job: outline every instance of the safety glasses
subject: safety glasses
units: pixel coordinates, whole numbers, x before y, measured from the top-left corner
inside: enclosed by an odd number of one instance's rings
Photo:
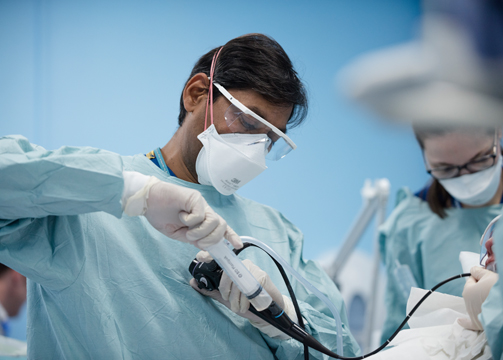
[[[292,150],[296,149],[295,143],[284,133],[276,127],[252,111],[231,95],[224,87],[217,83],[212,82],[217,88],[231,103],[225,113],[225,120],[230,129],[234,133],[257,134],[266,134],[269,139],[269,144],[265,144],[268,151],[266,158],[270,160],[278,160],[284,157]]]

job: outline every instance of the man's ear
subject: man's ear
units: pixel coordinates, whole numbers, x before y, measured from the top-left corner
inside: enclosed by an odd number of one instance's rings
[[[184,89],[183,94],[183,99],[184,107],[187,112],[193,112],[196,108],[196,107],[202,103],[206,103],[208,92],[210,82],[207,75],[203,73],[198,73],[191,78],[187,83]]]

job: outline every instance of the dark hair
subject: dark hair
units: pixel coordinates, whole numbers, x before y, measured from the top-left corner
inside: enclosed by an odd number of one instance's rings
[[[432,179],[426,195],[426,200],[432,212],[433,212],[443,219],[448,216],[445,209],[451,207],[451,196],[440,183],[436,178],[432,177]],[[444,127],[440,128],[436,127],[429,127],[413,125],[413,129],[416,139],[424,152],[424,140],[429,137],[438,136],[442,136],[452,132],[463,131],[467,133],[472,132],[481,132],[494,133],[495,128],[490,128],[470,127],[466,128],[452,127]]]
[[[283,49],[274,39],[262,34],[248,34],[231,40],[224,45],[217,60],[213,80],[228,90],[233,89],[245,90],[252,89],[261,95],[272,104],[289,106],[293,104],[293,110],[288,123],[289,128],[299,125],[305,118],[307,114],[308,104],[306,91],[295,70],[288,56]],[[221,48],[218,47],[203,55],[196,63],[184,87],[192,77],[199,73],[206,73],[209,77],[213,54]],[[179,126],[181,126],[186,116],[187,112],[184,106],[182,93],[180,100]],[[214,103],[221,94],[215,86],[213,92]]]

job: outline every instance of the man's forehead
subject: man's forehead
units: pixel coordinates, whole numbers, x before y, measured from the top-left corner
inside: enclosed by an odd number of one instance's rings
[[[286,134],[287,128],[286,130],[286,125],[288,122],[289,117],[284,121],[275,116],[271,116],[270,114],[266,114],[259,107],[255,105],[250,105],[252,106],[247,106],[250,110],[275,126],[281,131]],[[281,124],[277,123],[281,120]]]
[[[250,110],[276,127],[283,132],[286,133],[286,127],[293,110],[293,105],[275,104],[265,98],[260,94],[253,90],[237,90],[235,96],[237,100],[238,100]]]

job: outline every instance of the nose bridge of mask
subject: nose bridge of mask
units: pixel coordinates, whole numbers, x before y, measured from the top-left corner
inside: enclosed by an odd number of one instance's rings
[[[213,149],[218,149],[220,157],[212,156],[222,162],[226,162],[235,157],[229,156],[228,151],[232,151],[254,163],[262,167],[267,168],[265,164],[265,156],[267,152],[267,146],[270,142],[266,134],[224,134],[220,135],[213,124],[206,131],[198,135],[199,139],[208,150]],[[225,154],[223,151],[225,148]]]

